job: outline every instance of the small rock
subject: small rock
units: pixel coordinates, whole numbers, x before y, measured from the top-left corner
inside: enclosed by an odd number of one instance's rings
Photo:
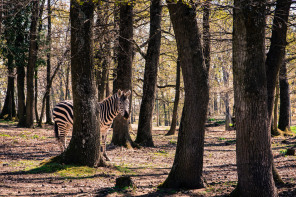
[[[80,189],[80,193],[83,193],[84,192],[83,189]]]

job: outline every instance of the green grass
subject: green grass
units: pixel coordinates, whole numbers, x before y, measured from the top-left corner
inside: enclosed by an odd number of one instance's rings
[[[296,134],[296,126],[291,126],[290,128],[292,132]]]
[[[225,138],[221,137],[219,137],[218,140],[223,141],[221,140],[225,140]]]
[[[0,137],[13,137],[9,135],[4,133],[2,133],[1,132]]]
[[[116,165],[115,167],[119,172],[127,174],[125,173],[130,173],[133,171],[127,167],[122,166],[118,166]]]

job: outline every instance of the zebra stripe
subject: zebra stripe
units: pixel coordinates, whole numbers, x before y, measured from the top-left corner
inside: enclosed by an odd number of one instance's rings
[[[101,150],[106,158],[106,160],[111,160],[107,157],[106,150],[106,141],[107,133],[115,117],[120,113],[124,116],[128,111],[128,107],[129,101],[127,98],[131,92],[123,93],[119,90],[118,93],[108,97],[102,101],[98,103],[99,115],[100,123],[101,145]],[[53,118],[55,122],[55,135],[61,147],[62,151],[64,151],[66,147],[66,142],[65,138],[67,134],[73,126],[73,100],[67,100],[61,102],[57,104],[53,110]]]

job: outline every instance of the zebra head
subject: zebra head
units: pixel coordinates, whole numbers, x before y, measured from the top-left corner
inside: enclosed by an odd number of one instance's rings
[[[118,105],[119,113],[126,119],[130,118],[129,117],[129,97],[131,93],[131,92],[129,89],[128,91],[124,93],[124,92],[120,90],[119,89],[117,93],[118,97]]]

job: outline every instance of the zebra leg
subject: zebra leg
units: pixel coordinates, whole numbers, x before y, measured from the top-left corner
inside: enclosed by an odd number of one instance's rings
[[[106,153],[106,143],[107,133],[106,132],[102,132],[102,136],[101,140],[102,138],[101,143],[101,151],[103,154],[103,155],[106,159],[106,161],[110,161],[110,160]]]

